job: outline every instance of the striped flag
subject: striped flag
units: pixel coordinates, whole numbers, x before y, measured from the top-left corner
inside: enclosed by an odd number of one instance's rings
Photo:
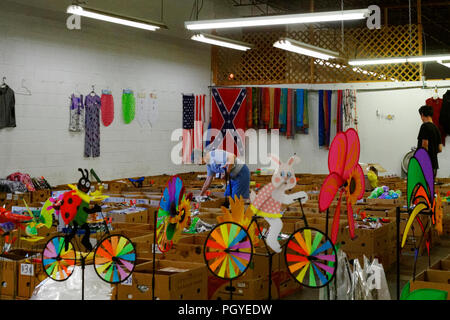
[[[192,162],[191,157],[192,153],[192,149],[193,143],[192,143],[194,124],[194,103],[195,99],[194,95],[183,95],[183,124],[182,147],[182,163],[187,164],[191,164]]]
[[[204,117],[205,101],[206,95],[197,95],[196,98],[195,120],[194,125],[194,137],[193,141],[194,157],[194,163],[201,163],[201,159],[203,151],[203,121]]]

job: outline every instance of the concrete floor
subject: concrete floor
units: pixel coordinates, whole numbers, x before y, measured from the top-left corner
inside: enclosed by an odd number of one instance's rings
[[[407,282],[412,279],[414,260],[414,256],[410,254],[402,254],[400,261],[400,291]],[[445,236],[440,239],[441,243],[431,250],[431,265],[444,258],[450,254],[450,236]],[[319,289],[314,289],[304,288],[296,293],[287,297],[286,300],[319,300]],[[396,299],[396,263],[393,263],[389,269],[385,271],[389,289],[392,300]],[[423,271],[428,267],[428,258],[426,253],[418,258],[416,275]]]

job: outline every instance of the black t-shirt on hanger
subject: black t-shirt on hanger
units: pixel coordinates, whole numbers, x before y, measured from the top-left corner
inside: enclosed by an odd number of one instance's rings
[[[428,153],[431,159],[433,169],[437,169],[439,168],[437,156],[439,145],[441,142],[441,136],[439,130],[436,125],[431,122],[426,122],[421,125],[418,137],[418,143],[417,147],[420,148],[422,147],[422,140],[428,140]]]
[[[11,127],[16,127],[15,110],[15,98],[14,91],[10,87],[6,85],[5,87],[0,87],[0,128]]]

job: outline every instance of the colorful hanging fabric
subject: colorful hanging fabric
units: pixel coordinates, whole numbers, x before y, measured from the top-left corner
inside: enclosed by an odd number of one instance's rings
[[[287,118],[287,107],[288,93],[288,89],[286,88],[282,88],[281,90],[280,107],[279,116],[279,120],[280,132],[285,134],[286,130]]]
[[[326,104],[326,129],[326,135],[327,133],[326,140],[326,145],[327,149],[330,145],[331,131],[331,104],[332,92],[331,90],[327,90],[327,92],[326,99],[327,97]]]
[[[304,124],[304,89],[297,89],[296,92],[296,132],[302,132]]]
[[[336,111],[337,99],[338,99],[337,95],[337,91],[332,91],[330,103],[330,141],[333,141],[333,138],[336,136],[337,132],[337,115]]]
[[[275,88],[269,88],[269,94],[270,98],[269,105],[270,103],[269,118],[269,129],[273,129],[274,125],[274,116],[275,92]]]
[[[336,113],[337,115],[336,134],[343,131],[342,124],[342,110],[343,92],[342,90],[338,90],[337,93],[338,98],[337,99],[337,104],[336,109],[337,109]]]
[[[252,112],[253,128],[257,129],[258,127],[258,118],[259,120],[258,113],[258,107],[259,95],[258,88],[252,88]]]
[[[70,104],[69,131],[74,132],[80,132],[84,129],[85,115],[85,110],[83,98],[83,94],[78,97],[72,93],[71,97]]]
[[[246,113],[247,121],[246,128],[252,128],[253,126],[253,112],[252,114],[253,109],[252,102],[253,102],[252,93],[253,92],[252,88],[247,87],[246,90],[247,90],[246,107]]]
[[[324,90],[319,90],[318,93],[318,97],[319,97],[318,101],[319,107],[318,105],[319,112],[319,116],[318,118],[319,122],[318,135],[319,147],[321,147],[325,146],[325,127],[324,106]]]
[[[221,149],[236,155],[240,155],[244,154],[245,142],[245,134],[246,108],[241,106],[246,98],[246,88],[212,88],[212,123],[211,127],[220,131],[221,135],[215,136],[211,147],[217,149]]]
[[[273,118],[274,116],[273,128],[275,129],[279,129],[279,121],[280,107],[281,89],[282,88],[275,88],[274,97],[274,113]]]
[[[263,102],[263,96],[264,98],[263,88],[258,88],[259,95],[258,106],[258,120],[259,128],[262,129],[264,128],[263,109],[264,111]]]
[[[303,123],[303,130],[305,134],[308,134],[309,124],[309,115],[308,96],[308,91],[306,90],[304,94],[304,104]]]
[[[206,95],[197,95],[196,98],[195,120],[194,125],[194,143],[193,147],[194,151],[194,163],[201,163],[201,159],[203,151],[203,129],[204,107]]]
[[[269,88],[262,88],[262,115],[261,113],[262,118],[263,128],[266,129],[268,128],[270,116],[269,114],[270,112],[270,95]]]
[[[293,103],[293,99],[292,95],[293,91],[292,89],[288,89],[287,98],[287,118],[286,123],[287,121],[286,128],[286,138],[291,138],[292,136],[292,116],[293,112],[292,111]]]
[[[291,133],[290,137],[295,138],[296,128],[296,121],[297,109],[297,105],[296,90],[292,89],[291,92],[292,105],[291,112]]]
[[[131,123],[133,120],[135,116],[135,99],[133,91],[128,89],[124,89],[126,90],[123,90],[122,101],[122,109],[124,121],[127,124]]]
[[[343,105],[344,123],[343,130],[345,130],[351,127],[353,127],[357,128],[356,106],[356,91],[354,90],[347,89],[344,91],[343,100]]]
[[[433,109],[433,114],[432,118],[433,122],[438,128],[440,132],[441,136],[441,142],[445,147],[446,133],[444,127],[441,125],[439,120],[443,102],[443,99],[439,98],[435,99],[432,97],[428,99],[427,99],[425,104],[432,107]]]
[[[100,157],[100,119],[101,99],[98,95],[94,94],[95,95],[90,94],[85,97],[85,140],[84,157]]]
[[[101,116],[102,122],[105,127],[107,127],[112,124],[112,123],[114,119],[114,100],[110,90],[104,90],[102,91],[101,102]]]
[[[192,144],[194,124],[194,110],[195,98],[193,94],[189,95],[183,95],[183,107],[183,115],[182,119],[183,123],[182,146],[182,161],[184,164],[188,164],[192,163],[191,159],[192,151],[193,144]]]

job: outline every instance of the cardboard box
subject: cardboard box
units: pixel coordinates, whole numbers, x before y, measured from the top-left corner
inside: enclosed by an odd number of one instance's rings
[[[155,289],[155,296],[161,300],[207,300],[207,267],[203,264],[166,260],[156,260]],[[118,284],[117,297],[118,300],[152,300],[152,274],[153,262],[151,261],[137,265],[131,277],[130,284]],[[170,269],[175,270],[176,268],[179,272],[171,272]]]
[[[450,273],[450,259],[445,259],[437,262],[430,267],[430,269],[435,270],[449,271]]]
[[[43,269],[42,261],[39,257],[39,259],[34,259],[25,261],[25,260],[19,262],[17,273],[17,279],[18,285],[17,298],[26,299],[30,298],[32,296],[34,289],[39,283],[48,277]]]
[[[425,288],[441,290],[448,292],[447,300],[450,300],[450,271],[434,270],[426,270],[418,275],[417,274],[415,281],[410,281],[410,290],[413,291],[419,289],[425,289]]]
[[[148,210],[144,210],[142,211],[138,211],[126,213],[112,213],[106,212],[108,217],[112,218],[112,222],[118,222],[139,223],[148,223]]]
[[[31,192],[31,201],[34,202],[45,202],[51,195],[51,191],[48,189],[41,189],[43,190],[38,190]]]
[[[192,262],[205,263],[203,251],[204,251],[204,246],[207,236],[208,235],[191,235],[180,238],[177,244],[170,250],[165,254],[165,258],[169,260],[187,261]]]
[[[230,282],[231,281],[215,278],[212,274],[208,278],[208,300],[230,300],[230,289],[232,292],[232,300],[267,300],[269,296],[269,278],[261,278],[249,280],[245,280],[239,278]],[[276,285],[272,278],[271,295],[271,299],[279,299],[278,290]]]

